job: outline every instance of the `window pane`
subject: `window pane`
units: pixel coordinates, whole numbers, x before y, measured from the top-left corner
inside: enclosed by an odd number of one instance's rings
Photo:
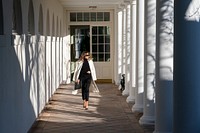
[[[100,44],[99,43],[99,47],[98,51],[100,52],[104,52],[104,45]]]
[[[93,61],[97,61],[97,54],[92,54]]]
[[[104,12],[104,21],[110,21],[110,13],[108,12]]]
[[[110,45],[105,45],[105,52],[110,52]]]
[[[110,35],[110,28],[107,26],[105,26],[105,33],[106,35]]]
[[[97,36],[92,36],[92,43],[97,43]]]
[[[110,59],[110,54],[105,54],[105,61],[108,61],[109,63]]]
[[[97,45],[92,45],[92,52],[97,52]]]
[[[92,12],[91,15],[91,21],[96,21],[96,12]]]
[[[76,21],[76,13],[70,13],[70,21]]]
[[[84,21],[89,21],[90,19],[90,15],[87,11],[85,14],[84,12]]]
[[[97,21],[103,21],[103,12],[97,12]]]
[[[98,29],[98,34],[103,35],[104,33],[104,27],[102,26],[101,25]]]
[[[83,14],[81,13],[77,13],[77,21],[83,21]]]
[[[97,27],[93,27],[92,29],[92,33],[93,35],[97,35]]]
[[[99,54],[99,61],[104,61],[104,54]]]
[[[110,43],[110,36],[105,36],[105,43]]]
[[[100,36],[97,38],[99,38],[98,42],[100,43],[104,43],[104,36]]]

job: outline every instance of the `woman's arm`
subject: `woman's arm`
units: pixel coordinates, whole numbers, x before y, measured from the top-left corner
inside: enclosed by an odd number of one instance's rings
[[[94,64],[95,63],[91,60],[89,60],[89,63],[91,72],[92,78],[94,81],[97,80],[96,76],[96,72]]]
[[[73,77],[73,81],[77,82],[80,72],[81,66],[79,65],[82,65],[80,61],[78,61],[77,60],[76,65]]]

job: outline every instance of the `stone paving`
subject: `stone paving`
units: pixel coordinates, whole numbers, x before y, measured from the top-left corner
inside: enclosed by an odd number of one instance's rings
[[[57,90],[50,101],[45,108],[41,114],[33,125],[29,132],[30,133],[152,133],[154,130],[154,126],[140,126],[138,122],[139,118],[143,115],[140,113],[133,113],[131,110],[132,105],[128,104],[126,101],[126,97],[121,95],[121,93],[118,89],[118,87],[113,84],[96,84],[99,88],[100,93],[90,93],[89,107],[88,111],[83,109],[82,101],[80,92],[76,95],[71,94],[73,88],[73,84],[69,84],[67,85],[61,85]]]

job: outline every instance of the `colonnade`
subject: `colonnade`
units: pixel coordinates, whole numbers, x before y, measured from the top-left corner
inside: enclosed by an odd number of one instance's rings
[[[200,75],[199,71],[200,65],[200,36],[199,12],[200,2],[187,0],[179,2],[178,0],[124,0],[124,2],[117,11],[117,17],[123,19],[118,19],[118,43],[118,67],[119,67],[118,71],[125,75],[125,90],[121,93],[127,97],[127,102],[134,103],[132,107],[132,112],[142,112],[143,115],[138,122],[142,125],[155,125],[155,129],[154,133],[189,133],[191,132],[196,133],[200,132],[198,125],[200,122],[200,101],[198,98],[200,95]],[[121,30],[124,32],[119,32]]]

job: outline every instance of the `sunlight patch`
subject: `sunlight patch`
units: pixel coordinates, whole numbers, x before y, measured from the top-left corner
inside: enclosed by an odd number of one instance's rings
[[[200,1],[198,0],[192,0],[192,1],[189,6],[185,14],[185,19],[189,21],[194,21],[199,22],[200,18]]]

